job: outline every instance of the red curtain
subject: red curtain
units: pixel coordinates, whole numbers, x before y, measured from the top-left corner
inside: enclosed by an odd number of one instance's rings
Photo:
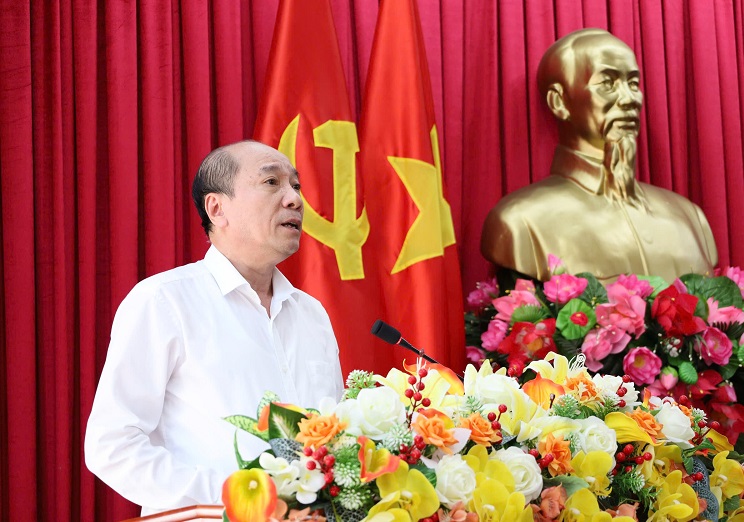
[[[189,184],[201,158],[216,145],[251,136],[267,63],[278,0],[151,0],[104,2],[77,0],[6,0],[0,18],[0,273],[0,511],[4,520],[119,520],[139,511],[95,480],[82,463],[82,435],[105,352],[113,314],[122,297],[142,277],[201,257],[207,246],[188,195]],[[430,74],[445,182],[454,220],[464,291],[488,274],[488,266],[479,254],[480,227],[487,212],[503,194],[546,176],[556,140],[555,125],[536,92],[535,73],[540,56],[552,41],[575,28],[594,26],[607,28],[635,48],[643,74],[644,104],[639,177],[687,196],[704,208],[715,234],[722,266],[744,264],[744,182],[741,120],[744,95],[744,11],[741,0],[418,0]],[[353,114],[358,120],[378,9],[376,0],[333,0],[333,11]]]

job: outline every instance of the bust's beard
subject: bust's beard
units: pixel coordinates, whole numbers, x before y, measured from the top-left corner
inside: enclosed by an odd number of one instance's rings
[[[649,210],[645,194],[635,179],[636,145],[636,136],[632,134],[624,134],[617,140],[609,140],[605,141],[603,172],[603,194],[613,202],[623,202],[645,212]]]

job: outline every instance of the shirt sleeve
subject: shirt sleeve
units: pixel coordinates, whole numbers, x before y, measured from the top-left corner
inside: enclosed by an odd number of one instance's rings
[[[153,433],[159,422],[170,378],[183,356],[182,329],[169,305],[156,289],[144,287],[140,283],[123,301],[115,316],[108,353],[88,421],[84,447],[86,464],[90,470],[121,495],[132,502],[158,510],[197,504],[220,504],[221,488],[224,477],[208,467],[179,462],[163,445],[162,436]]]

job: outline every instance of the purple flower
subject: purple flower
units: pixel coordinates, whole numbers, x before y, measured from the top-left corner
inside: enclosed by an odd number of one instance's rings
[[[659,357],[646,347],[638,347],[630,350],[623,360],[623,369],[637,385],[646,384],[652,384],[660,373],[662,362]]]
[[[485,351],[475,346],[466,346],[466,356],[467,360],[471,362],[476,368],[480,368],[483,361],[486,357]]]
[[[544,284],[544,290],[546,298],[552,302],[560,304],[564,304],[572,299],[580,296],[586,288],[588,283],[586,279],[577,277],[569,274],[562,274],[558,275],[553,275],[550,280]]]

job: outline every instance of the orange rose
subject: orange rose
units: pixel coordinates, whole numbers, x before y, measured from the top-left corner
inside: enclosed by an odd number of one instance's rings
[[[333,437],[346,428],[346,423],[339,421],[335,414],[328,416],[323,416],[315,414],[311,414],[308,418],[301,420],[299,424],[300,433],[296,436],[296,440],[304,444],[304,448],[311,446],[316,448],[329,442]]]
[[[452,452],[447,446],[457,443],[457,441],[450,430],[446,428],[445,421],[439,416],[433,416],[429,419],[424,415],[418,415],[411,426],[419,435],[421,435],[426,443],[436,446],[448,454],[452,454]]]
[[[540,509],[543,516],[551,520],[557,519],[561,512],[565,507],[565,503],[567,499],[567,492],[563,486],[556,486],[544,489],[540,496],[541,500],[540,505]]]
[[[654,444],[657,442],[657,438],[661,435],[662,425],[658,423],[653,415],[639,408],[637,408],[628,414],[637,424],[644,431],[650,436]]]
[[[638,520],[636,512],[638,508],[638,503],[630,504],[625,503],[618,506],[616,510],[607,509],[607,511],[613,518],[621,516],[629,517],[636,521]]]
[[[477,412],[468,417],[460,420],[459,427],[471,430],[470,439],[477,444],[485,446],[491,446],[491,443],[500,443],[502,439],[500,433],[493,430],[491,422],[484,418]]]
[[[553,455],[553,459],[548,466],[548,470],[552,476],[567,474],[573,471],[570,462],[572,458],[570,448],[570,443],[562,438],[557,438],[550,432],[544,439],[539,442],[538,446],[538,450],[543,457],[549,454]]]

